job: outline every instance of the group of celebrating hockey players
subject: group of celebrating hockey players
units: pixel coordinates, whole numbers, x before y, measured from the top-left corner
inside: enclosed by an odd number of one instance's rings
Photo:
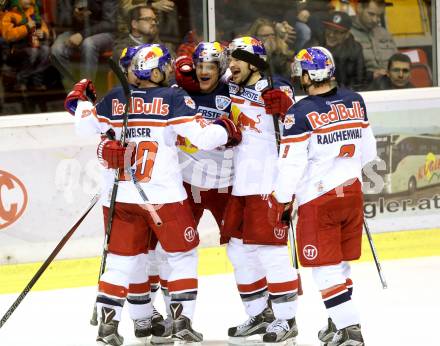
[[[313,268],[313,274],[329,316],[328,325],[317,335],[324,345],[364,345],[359,316],[351,300],[352,290],[349,261],[360,257],[363,214],[361,183],[362,166],[376,157],[376,147],[362,97],[357,93],[334,86],[334,62],[330,52],[321,47],[307,48],[296,55],[293,70],[308,96],[295,104],[293,89],[287,81],[275,80],[254,61],[267,59],[263,43],[253,37],[238,37],[226,49],[217,42],[200,42],[192,57],[184,56],[173,62],[167,49],[162,44],[148,44],[124,49],[119,62],[130,84],[131,99],[127,100],[122,87],[116,87],[97,103],[92,81],[79,81],[66,98],[65,107],[75,117],[76,131],[81,135],[104,134],[97,148],[98,157],[105,167],[102,200],[105,224],[112,218],[105,272],[100,277],[96,302],[100,319],[97,341],[102,345],[122,346],[124,338],[117,332],[123,305],[127,304],[137,337],[152,336],[151,344],[180,342],[201,343],[204,337],[192,327],[198,285],[197,276],[199,234],[196,229],[204,210],[209,210],[220,227],[220,244],[226,244],[228,257],[234,268],[235,279],[248,319],[242,324],[228,329],[230,343],[245,343],[248,336],[261,335],[263,343],[294,344],[298,331],[295,319],[298,302],[298,275],[289,260],[287,238],[294,199],[298,204],[297,241],[301,265]],[[160,286],[164,295],[168,315],[165,319],[153,308],[153,300]],[[116,169],[119,173],[119,185],[113,210],[110,210],[110,198]],[[135,185],[135,180],[148,197],[149,208]],[[169,85],[173,69],[176,86]],[[124,115],[128,115],[128,125],[124,126]],[[119,141],[124,130],[125,144]],[[281,141],[276,140],[280,131]]]

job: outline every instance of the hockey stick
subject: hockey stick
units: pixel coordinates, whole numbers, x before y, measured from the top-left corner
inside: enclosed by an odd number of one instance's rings
[[[93,198],[88,207],[77,221],[61,240],[30,281],[26,286],[18,297],[4,315],[0,321],[0,328],[3,326],[22,301],[32,288],[44,272],[60,251],[92,209],[99,199],[100,195],[98,194],[93,197]]]
[[[98,278],[98,283],[105,270],[111,231],[112,225],[117,192],[118,191],[120,170],[115,170],[115,178],[111,196],[107,222],[105,235],[103,252]],[[109,66],[119,80],[124,91],[127,103],[124,110],[123,121],[120,140],[122,146],[126,146],[126,141],[125,139],[128,126],[128,113],[131,106],[131,94],[127,79],[117,64],[110,58],[108,61]],[[133,174],[131,168],[128,168],[127,170],[133,182],[141,197],[146,204],[146,208],[152,218],[154,223],[158,226],[162,225],[162,222],[155,209],[149,202],[147,197]],[[91,319],[90,320],[90,324],[95,326],[98,324],[97,315],[97,307],[95,302]]]
[[[266,72],[266,77],[268,81],[268,88],[273,90],[273,79],[272,74],[270,70],[270,65],[266,61],[251,53],[247,51],[240,49],[236,49],[230,54],[233,58],[244,61],[258,68],[258,70]],[[297,273],[298,279],[298,296],[303,294],[301,278],[299,271],[298,260],[296,248],[296,243],[293,225],[292,220],[291,214],[288,221],[289,225],[289,229],[288,234],[290,243],[291,253],[291,259],[294,267]],[[280,150],[280,144],[281,140],[279,124],[279,115],[275,114],[272,118],[274,127],[278,155]]]
[[[366,232],[370,247],[375,263],[380,279],[383,289],[386,289],[388,286],[381,267],[377,254],[373,240],[367,223],[365,219],[364,217],[363,223],[365,231],[365,234]]]
[[[161,226],[162,222],[154,207],[150,204],[147,196],[143,190],[134,174],[132,169],[128,168],[127,170],[138,192],[146,205],[146,208],[153,220],[156,226]],[[128,101],[127,107],[129,107],[129,103],[131,102],[131,94],[129,86],[127,79],[125,75],[120,68],[118,64],[115,63],[113,59],[109,58],[109,65],[112,70],[116,75],[121,84],[124,91],[125,96]],[[124,142],[120,141],[124,145],[125,143],[125,133],[124,135]]]

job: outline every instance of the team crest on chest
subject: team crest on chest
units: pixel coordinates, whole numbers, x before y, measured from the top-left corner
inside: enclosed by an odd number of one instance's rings
[[[255,90],[258,91],[262,91],[264,89],[268,86],[268,81],[265,79],[258,81],[255,85]]]
[[[231,99],[223,95],[217,95],[215,99],[216,108],[220,110],[224,110],[228,107],[231,102]]]
[[[189,96],[184,96],[184,101],[187,106],[193,109],[196,109],[196,105],[192,98]]]

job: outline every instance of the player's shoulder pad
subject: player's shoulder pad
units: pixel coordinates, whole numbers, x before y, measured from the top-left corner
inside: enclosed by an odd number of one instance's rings
[[[284,92],[291,98],[295,101],[295,98],[294,89],[290,82],[286,79],[281,77],[275,77],[273,81],[273,85],[274,89],[279,89]]]

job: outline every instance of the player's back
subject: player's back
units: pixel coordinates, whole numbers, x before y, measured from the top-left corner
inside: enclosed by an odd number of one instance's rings
[[[286,117],[283,142],[294,141],[303,138],[310,137],[308,148],[308,163],[304,174],[298,186],[297,195],[300,205],[330,190],[352,178],[361,178],[361,170],[365,161],[375,157],[375,141],[369,126],[365,104],[360,94],[344,89],[336,88],[325,94],[306,97],[294,105],[289,113],[293,113],[294,118],[289,122],[289,114]]]

